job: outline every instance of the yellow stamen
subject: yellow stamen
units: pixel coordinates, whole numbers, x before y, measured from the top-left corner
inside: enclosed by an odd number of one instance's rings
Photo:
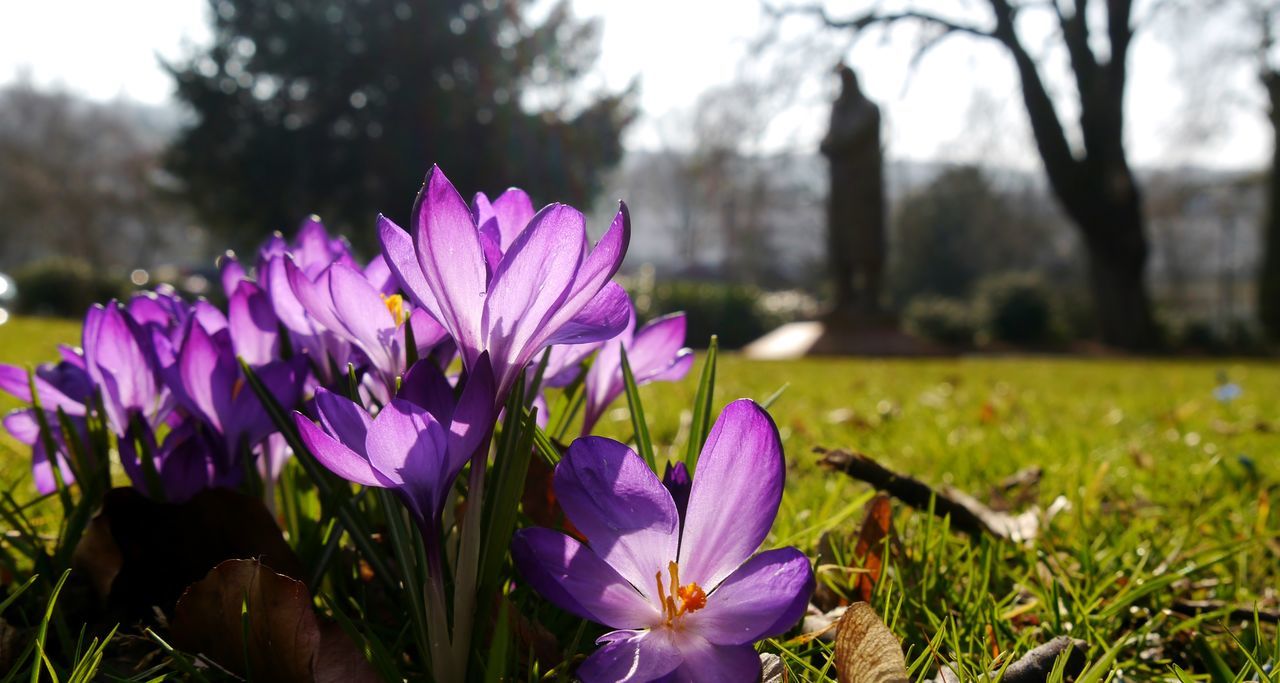
[[[231,393],[231,401],[236,401],[244,388],[245,384],[245,379],[242,377],[237,377],[234,382]]]
[[[405,307],[403,297],[397,293],[389,296],[383,294],[382,298],[388,310],[391,314],[397,326],[402,324],[408,319],[408,313]]]
[[[664,582],[660,571],[655,574],[659,600],[666,626],[673,626],[677,619],[687,613],[693,612],[706,607],[707,597],[705,592],[695,581],[681,587],[679,580],[679,569],[677,563],[673,561],[668,563],[669,583],[669,591],[664,589]]]

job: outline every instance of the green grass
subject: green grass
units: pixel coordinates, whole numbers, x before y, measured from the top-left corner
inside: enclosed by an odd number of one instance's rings
[[[819,359],[788,362],[755,362],[732,356],[722,359],[718,375],[716,406],[738,397],[765,399],[786,383],[789,387],[771,408],[783,438],[790,470],[785,499],[770,544],[794,543],[813,556],[821,533],[832,530],[839,556],[849,557],[870,490],[865,484],[816,468],[815,446],[857,450],[894,469],[934,484],[951,484],[985,499],[990,486],[1021,468],[1036,464],[1045,470],[1037,501],[1044,508],[1061,494],[1072,504],[1034,543],[1024,546],[948,533],[937,520],[894,503],[894,524],[902,543],[873,603],[907,645],[909,662],[919,659],[919,672],[934,675],[939,664],[956,660],[972,677],[990,665],[993,650],[1021,652],[1061,634],[1087,640],[1094,661],[1117,645],[1115,668],[1141,678],[1169,675],[1171,663],[1204,673],[1193,636],[1203,633],[1234,669],[1244,669],[1247,660],[1223,629],[1221,612],[1195,621],[1166,610],[1179,599],[1214,599],[1230,605],[1276,609],[1280,578],[1279,421],[1280,367],[1258,362],[1032,359],[885,360]],[[659,385],[642,388],[654,443],[676,445],[667,454],[682,453],[681,412],[693,403],[694,378],[676,387]],[[1219,369],[1245,388],[1241,399],[1225,406],[1211,396]],[[618,405],[602,427],[622,439],[631,432],[623,405]],[[817,674],[797,666],[794,673]]]
[[[1061,495],[1072,504],[1032,543],[1021,545],[951,533],[940,520],[894,503],[895,549],[872,604],[904,642],[914,677],[931,677],[948,661],[967,679],[1025,650],[1064,633],[1085,640],[1098,673],[1122,671],[1126,680],[1173,677],[1174,666],[1204,676],[1215,652],[1233,671],[1247,671],[1249,655],[1263,662],[1276,659],[1274,629],[1228,623],[1222,610],[1194,619],[1170,609],[1181,599],[1214,600],[1226,605],[1275,609],[1280,578],[1280,414],[1280,366],[1251,362],[1044,359],[1040,358],[901,361],[850,359],[758,362],[725,355],[718,370],[716,409],[738,396],[763,400],[785,384],[790,386],[771,408],[784,440],[790,477],[769,545],[795,544],[815,556],[820,535],[831,530],[838,557],[848,558],[870,490],[862,483],[816,468],[815,446],[852,449],[933,484],[951,484],[984,499],[991,484],[1030,464],[1045,468],[1037,500],[1042,508]],[[641,392],[658,458],[682,456],[699,367],[683,383],[643,386]],[[55,345],[78,339],[76,323],[17,319],[0,328],[0,362],[26,364],[54,357]],[[801,680],[835,676],[820,651],[825,644],[770,643]],[[27,472],[27,457],[8,439],[0,450],[0,482],[10,483]],[[597,430],[622,439],[632,431],[622,398]],[[1224,406],[1211,396],[1219,369],[1245,389],[1241,398]],[[0,398],[4,410],[17,404]]]

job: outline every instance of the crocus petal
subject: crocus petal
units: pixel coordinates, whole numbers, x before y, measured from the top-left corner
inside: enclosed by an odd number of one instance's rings
[[[330,268],[325,268],[313,278],[309,276],[291,259],[286,256],[285,263],[286,273],[294,294],[308,314],[324,328],[338,333],[344,329],[334,309],[334,304],[330,286]]]
[[[366,439],[366,453],[372,466],[386,478],[402,487],[416,513],[424,518],[437,512],[447,486],[453,482],[443,482],[447,438],[444,429],[425,409],[402,399],[392,399],[379,413],[370,426]]]
[[[288,244],[280,232],[276,231],[263,243],[259,249],[259,261],[264,262],[271,259],[283,256],[289,249]]]
[[[233,358],[216,344],[208,332],[193,320],[178,358],[177,369],[181,390],[180,395],[188,409],[198,414],[220,432],[224,432],[223,417],[230,414],[233,400],[241,397],[235,395],[234,387],[239,376],[239,369]]]
[[[162,298],[154,292],[140,292],[131,297],[126,306],[128,312],[135,322],[142,326],[152,325],[166,329],[175,323],[175,312],[171,300]]]
[[[414,207],[414,235],[417,258],[423,275],[437,303],[440,322],[448,328],[462,351],[464,363],[469,366],[475,361],[482,348],[481,318],[488,285],[486,267],[476,227],[466,204],[438,167],[433,167]]]
[[[358,272],[343,264],[334,264],[328,271],[329,291],[334,312],[341,327],[332,331],[346,334],[347,338],[365,353],[378,371],[382,374],[387,382],[403,368],[404,356],[403,331],[398,329],[398,323],[374,287]]]
[[[30,403],[32,399],[30,387],[28,370],[15,365],[5,364],[0,364],[0,389],[8,393],[23,402]]]
[[[43,495],[56,491],[57,483],[48,452],[40,435],[39,425],[34,409],[14,410],[3,418],[4,426],[16,440],[31,447],[32,451],[32,466],[33,480],[37,491]],[[56,455],[61,471],[64,483],[74,483],[75,479],[67,462],[65,454],[60,451]],[[46,421],[56,421],[56,416],[46,412]],[[55,445],[62,449],[61,437],[55,435]]]
[[[86,326],[86,331],[92,329],[93,337],[86,336],[83,344],[89,360],[90,376],[102,387],[104,407],[117,434],[122,434],[129,420],[129,413],[149,409],[158,392],[153,368],[141,346],[135,328],[115,301],[104,308],[94,308],[99,314],[99,320],[91,327]]]
[[[480,357],[472,371],[467,374],[465,384],[449,423],[448,454],[445,472],[446,478],[452,479],[467,461],[484,445],[494,424],[495,416],[495,380],[490,366],[488,353],[484,352]]]
[[[497,226],[496,215],[493,210],[492,204],[484,192],[477,192],[473,196],[470,208],[473,220],[481,232],[491,231],[495,236],[499,235]]]
[[[623,444],[613,440],[599,437],[585,437],[576,440],[556,468],[553,481],[555,493],[567,517],[586,537],[593,550],[646,596],[651,596],[656,604],[656,573],[666,575],[668,564],[675,556],[678,547],[679,521],[672,497],[642,459]]]
[[[420,359],[404,374],[400,390],[397,397],[415,404],[425,409],[444,425],[452,422],[455,400],[453,391],[439,366],[429,359]]]
[[[568,344],[573,345],[600,342],[613,339],[623,332],[627,324],[630,307],[630,300],[623,287],[615,282],[608,282],[599,291],[578,313],[558,327],[545,343],[550,344]]]
[[[228,320],[221,310],[207,301],[201,300],[192,305],[192,314],[198,323],[202,327],[212,336],[228,328]]]
[[[343,443],[327,434],[302,414],[295,412],[294,419],[301,439],[315,458],[328,469],[345,480],[371,487],[389,487],[395,484],[374,469],[369,461]],[[365,444],[361,443],[357,446],[363,450]]]
[[[404,230],[381,214],[377,219],[378,233],[385,261],[402,288],[415,306],[424,309],[438,321],[441,317],[438,305],[419,264],[412,237]]]
[[[303,221],[295,237],[296,246],[293,253],[299,264],[309,276],[313,276],[323,268],[341,259],[347,251],[340,240],[331,239],[318,216],[312,215]]]
[[[424,310],[424,309],[415,308],[410,315],[408,323],[412,329],[414,341],[420,357],[427,355],[449,339],[448,331]]]
[[[770,530],[781,500],[785,471],[780,440],[776,427],[766,411],[752,401],[743,398],[726,406],[711,430],[696,466],[680,548],[681,580],[696,582],[707,590],[714,588],[756,551]]]
[[[681,662],[671,679],[680,683],[701,683],[707,681],[756,681],[760,679],[762,666],[759,656],[751,645],[716,645],[690,633],[672,639],[679,650]]]
[[[296,335],[315,335],[316,330],[303,305],[293,291],[286,269],[286,260],[282,255],[266,260],[264,267],[260,268],[260,275],[263,285],[269,296],[275,314],[290,332]]]
[[[484,308],[484,326],[488,333],[487,343],[494,362],[500,390],[504,392],[534,354],[543,348],[535,341],[543,331],[544,322],[565,299],[581,257],[585,224],[581,212],[563,205],[551,205],[539,212],[505,255],[493,277]]]
[[[490,219],[490,225],[494,229],[491,231],[480,230],[479,235],[479,239],[486,266],[486,271],[490,279],[501,263],[503,256],[503,252],[499,244],[496,226],[496,220]]]
[[[48,455],[47,450],[42,442],[38,441],[32,447],[32,474],[34,486],[39,494],[46,495],[55,492],[57,488],[57,479],[54,474],[53,467]],[[69,469],[63,466],[62,475],[65,483],[74,482],[74,478],[71,474]],[[63,459],[59,457],[60,465],[65,465]]]
[[[561,388],[569,385],[577,378],[581,371],[581,365],[591,353],[597,350],[599,344],[572,344],[568,345],[559,345],[551,347],[551,353],[542,382],[543,387]]]
[[[164,443],[155,452],[155,462],[162,490],[168,502],[183,502],[209,486],[219,476],[214,462],[225,449],[225,445],[189,422],[166,436]]]
[[[40,439],[39,423],[36,417],[34,409],[26,408],[12,411],[3,418],[3,425],[17,441],[30,446],[37,443]]]
[[[388,265],[383,255],[379,254],[369,261],[362,273],[364,278],[382,295],[389,296],[396,293],[399,289],[399,284],[394,274]]]
[[[240,372],[237,364],[231,390],[230,408],[223,415],[223,428],[221,432],[231,447],[239,448],[241,437],[246,439],[248,446],[254,446],[276,430],[270,415]],[[306,359],[300,355],[289,359],[273,361],[262,366],[256,370],[257,377],[270,395],[274,397],[284,410],[290,410],[300,401],[303,382],[306,376]]]
[[[62,361],[82,371],[87,371],[87,367],[85,361],[82,350],[76,347],[66,344],[58,344],[58,350]]]
[[[60,408],[69,415],[77,416],[86,414],[84,402],[73,400],[48,381],[37,374],[35,381],[36,388],[42,407],[47,410],[55,410]],[[21,367],[0,363],[0,391],[4,391],[24,402],[32,403],[28,371]]]
[[[610,227],[583,261],[575,276],[569,295],[553,317],[546,326],[548,334],[540,343],[580,343],[605,339],[615,336],[626,323],[628,304],[624,304],[625,292],[611,291],[604,302],[592,302],[596,297],[601,294],[622,263],[629,243],[631,230],[628,211],[624,203],[620,207]],[[612,321],[618,325],[606,336],[581,336],[576,340],[564,339],[560,329],[572,320],[576,319],[589,306],[595,310],[590,321]],[[602,329],[597,334],[609,332],[608,328]]]
[[[691,369],[695,359],[695,355],[691,349],[683,348],[677,354],[669,366],[664,370],[648,377],[646,381],[678,381],[686,376]]]
[[[663,485],[670,493],[682,520],[686,517],[688,500],[692,482],[686,466],[684,462],[678,462],[674,464],[667,462],[662,481]]]
[[[522,577],[540,594],[558,607],[583,618],[617,628],[639,628],[660,622],[662,618],[654,603],[647,600],[611,566],[590,549],[564,534],[543,528],[527,528],[516,533],[511,546],[512,558]]]
[[[685,313],[677,313],[655,319],[638,330],[627,347],[628,360],[638,382],[650,381],[670,369],[685,343],[686,325]]]
[[[508,250],[535,215],[534,207],[530,198],[524,191],[517,188],[510,188],[505,191],[492,202],[492,210],[496,219],[499,233],[501,237],[499,245],[504,253]]]
[[[266,481],[274,485],[278,480],[283,469],[284,464],[292,454],[287,441],[283,435],[277,432],[269,436],[258,448],[256,465],[259,475]]]
[[[585,683],[633,682],[638,683],[653,681],[673,672],[682,664],[682,655],[667,630],[636,632],[629,637],[613,637],[579,666],[576,674]],[[696,679],[700,681],[750,681],[754,679],[729,677]]]
[[[315,393],[316,412],[327,431],[349,447],[360,453],[364,453],[364,446],[372,420],[362,407],[346,398],[323,388],[318,388]]]
[[[808,558],[795,548],[787,547],[760,553],[749,560],[735,571],[708,596],[706,607],[685,616],[685,626],[713,643],[721,645],[749,645],[760,639],[784,632],[803,616],[814,587],[814,577]]]
[[[237,288],[228,303],[228,325],[236,355],[255,367],[268,363],[279,356],[279,324],[266,293],[255,282],[243,281]]]
[[[246,280],[246,271],[233,252],[228,251],[218,259],[218,265],[221,284],[225,296],[230,297],[235,293],[240,283]]]

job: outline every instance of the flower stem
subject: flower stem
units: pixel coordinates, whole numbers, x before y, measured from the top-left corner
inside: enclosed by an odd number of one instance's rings
[[[461,680],[456,660],[456,652],[452,651],[448,626],[442,557],[442,546],[439,534],[439,524],[432,524],[428,529],[425,525],[422,530],[428,567],[424,594],[428,625],[428,634],[432,663],[432,673],[436,681],[446,681]],[[462,671],[465,671],[465,660],[462,660]]]
[[[459,674],[465,676],[474,620],[475,598],[480,549],[480,537],[482,523],[485,474],[488,456],[488,439],[483,447],[479,448],[472,456],[465,516],[463,522],[458,559],[455,575],[453,652],[455,660],[459,662],[461,667]]]

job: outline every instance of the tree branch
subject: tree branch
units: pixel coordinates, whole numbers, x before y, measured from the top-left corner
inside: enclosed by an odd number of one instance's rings
[[[1013,57],[1019,75],[1024,102],[1037,146],[1050,182],[1066,206],[1071,206],[1078,198],[1075,177],[1079,171],[1080,163],[1072,153],[1054,104],[1040,76],[1035,62],[1019,39],[1014,23],[1016,12],[1007,0],[988,0],[996,18],[995,38],[1005,45]]]
[[[783,17],[793,15],[816,17],[829,28],[859,31],[874,25],[889,25],[902,21],[916,21],[935,25],[943,28],[948,33],[960,33],[987,38],[995,37],[992,32],[973,25],[962,24],[933,14],[912,10],[881,14],[872,11],[859,16],[843,19],[834,18],[826,10],[825,6],[818,4],[776,7],[766,2],[763,6],[766,12],[775,17]]]

